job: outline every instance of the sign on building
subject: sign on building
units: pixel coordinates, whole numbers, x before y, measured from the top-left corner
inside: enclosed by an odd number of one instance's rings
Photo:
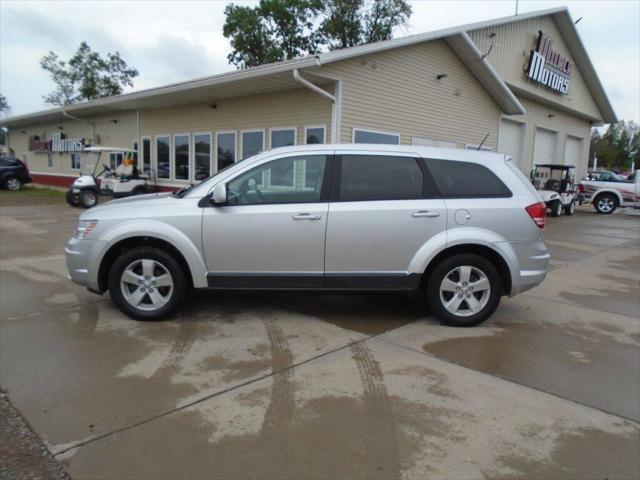
[[[82,151],[86,145],[84,138],[76,138],[68,139],[62,132],[53,133],[51,140],[45,140],[36,135],[29,137],[29,151],[52,152],[69,152]]]
[[[531,51],[531,54],[526,72],[529,79],[545,86],[560,94],[567,94],[569,89],[571,74],[573,67],[573,61],[567,57],[562,55],[553,49],[553,40],[546,34],[540,30],[535,49]]]

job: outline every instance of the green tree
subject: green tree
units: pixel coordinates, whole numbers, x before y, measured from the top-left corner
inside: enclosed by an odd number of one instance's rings
[[[256,7],[251,7],[229,4],[225,9],[226,18],[223,30],[224,36],[230,39],[232,51],[228,56],[229,61],[240,68],[249,67],[316,53],[324,47],[331,49],[338,49],[392,38],[394,27],[406,24],[412,13],[412,9],[404,0],[262,0]]]
[[[67,62],[61,60],[55,52],[50,52],[40,60],[41,67],[48,72],[56,85],[56,90],[50,94],[44,97],[45,102],[56,105],[70,104],[120,94],[125,86],[133,86],[133,80],[138,74],[137,70],[128,66],[118,52],[108,53],[103,58],[99,53],[92,51],[87,42],[82,42],[73,57]]]
[[[610,125],[604,133],[600,133],[595,129],[592,130],[589,155],[590,165],[594,164],[593,163],[594,154],[598,156],[598,166],[608,169],[623,171],[630,169],[632,161],[635,162],[636,168],[640,168],[640,128],[634,121],[622,121]]]
[[[9,115],[11,112],[11,108],[6,97],[4,95],[0,94],[0,115]]]

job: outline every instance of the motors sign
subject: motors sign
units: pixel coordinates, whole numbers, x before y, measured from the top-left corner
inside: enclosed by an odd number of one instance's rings
[[[67,139],[63,133],[58,132],[52,135],[52,140],[44,140],[37,136],[33,136],[29,138],[29,151],[54,152],[71,152],[82,151],[85,146],[85,139],[83,138]]]
[[[542,84],[560,94],[567,94],[569,89],[571,73],[573,68],[573,61],[562,55],[553,49],[553,40],[546,34],[542,31],[539,31],[536,48],[532,51],[526,71],[528,78],[534,81]]]

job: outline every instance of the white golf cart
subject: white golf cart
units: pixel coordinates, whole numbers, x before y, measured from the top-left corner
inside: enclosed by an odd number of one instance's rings
[[[147,193],[156,192],[155,176],[152,171],[147,171],[140,175],[134,161],[127,162],[123,161],[113,171],[107,163],[102,163],[102,170],[96,174],[96,170],[101,163],[101,157],[104,153],[109,164],[111,153],[121,154],[123,160],[126,155],[133,155],[136,150],[115,147],[99,146],[85,148],[81,153],[83,157],[81,163],[83,171],[91,171],[91,173],[83,173],[74,181],[66,195],[67,204],[75,207],[90,208],[98,204],[100,195],[106,195],[118,198]]]
[[[554,217],[561,216],[563,209],[567,216],[575,213],[577,194],[577,190],[575,182],[575,167],[571,165],[555,164],[536,164],[532,173],[532,183],[542,196],[548,209],[550,209],[550,215]]]

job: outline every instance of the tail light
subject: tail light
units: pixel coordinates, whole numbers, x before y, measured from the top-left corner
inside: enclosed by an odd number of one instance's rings
[[[546,221],[546,212],[547,208],[544,202],[540,202],[526,207],[527,212],[531,218],[539,228],[544,229]]]
[[[582,184],[578,184],[578,190],[577,188],[578,193],[584,193],[585,190],[585,186]]]

